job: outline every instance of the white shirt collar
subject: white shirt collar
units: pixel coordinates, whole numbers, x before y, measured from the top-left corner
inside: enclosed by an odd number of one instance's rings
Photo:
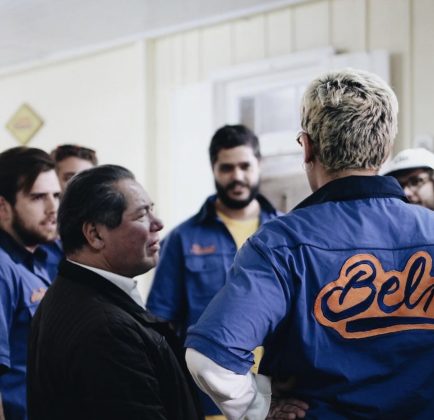
[[[79,263],[68,259],[68,261],[72,263],[80,266],[94,272],[112,283],[122,290],[134,300],[139,306],[144,307],[144,303],[137,286],[137,280],[127,277],[123,276],[104,270],[90,266]]]

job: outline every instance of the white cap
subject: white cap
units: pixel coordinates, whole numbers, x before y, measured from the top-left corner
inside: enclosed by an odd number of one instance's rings
[[[424,148],[415,148],[411,149],[406,149],[398,153],[391,161],[387,162],[383,166],[380,171],[380,175],[387,175],[397,171],[410,169],[425,168],[434,169],[434,154],[428,150]]]

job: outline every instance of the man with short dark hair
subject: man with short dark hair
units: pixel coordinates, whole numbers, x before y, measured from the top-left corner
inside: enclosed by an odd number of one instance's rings
[[[242,125],[226,125],[217,130],[212,138],[209,148],[209,156],[214,177],[217,194],[209,197],[197,214],[174,229],[165,240],[162,250],[161,261],[157,269],[147,304],[148,309],[156,315],[175,324],[182,338],[184,339],[187,328],[195,323],[213,297],[225,284],[227,274],[237,251],[249,236],[253,234],[261,224],[275,217],[277,212],[266,199],[258,193],[260,174],[260,151],[258,138],[251,130]],[[202,401],[205,414],[209,416],[219,415],[220,411],[206,395],[202,394]]]
[[[56,164],[56,172],[58,176],[62,191],[65,190],[67,182],[75,175],[83,170],[88,169],[97,165],[98,161],[95,150],[82,146],[73,144],[65,144],[57,146],[57,147],[50,153]]]
[[[59,230],[67,260],[60,264],[58,277],[47,293],[33,320],[29,342],[28,375],[28,401],[30,418],[35,420],[156,419],[198,420],[200,416],[190,389],[190,379],[185,369],[182,349],[165,323],[158,322],[146,312],[134,278],[156,266],[159,254],[159,232],[163,226],[161,221],[155,216],[151,199],[129,170],[115,165],[104,165],[81,172],[70,181],[63,196],[59,211]]]
[[[59,203],[60,187],[54,168],[54,163],[48,154],[39,149],[22,147],[16,147],[8,150],[0,154],[0,395],[7,420],[26,419],[26,378],[27,338],[31,320],[39,303],[57,272],[57,266],[62,255],[60,248],[49,243],[57,237],[57,211]]]

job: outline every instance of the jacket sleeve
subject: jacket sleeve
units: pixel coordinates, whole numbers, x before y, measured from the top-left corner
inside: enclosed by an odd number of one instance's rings
[[[0,375],[6,372],[10,367],[10,341],[9,343],[10,330],[13,320],[15,310],[17,305],[16,298],[16,286],[11,277],[12,277],[11,273],[7,273],[5,267],[0,267]]]
[[[246,374],[253,364],[253,350],[264,343],[267,338],[276,328],[290,310],[290,291],[288,286],[287,273],[280,270],[281,262],[276,260],[276,256],[258,239],[250,238],[237,254],[234,264],[230,270],[226,284],[210,303],[197,323],[190,329],[184,346],[195,349],[221,366],[238,374]]]
[[[258,420],[265,419],[270,407],[271,399],[271,383],[268,377],[261,375],[255,375],[249,371],[244,375],[240,375],[233,372],[218,365],[208,358],[193,349],[188,348],[186,352],[186,359],[188,367],[195,381],[202,391],[208,394],[219,407],[222,411],[228,420],[247,419]]]
[[[167,321],[176,322],[181,322],[185,319],[186,311],[185,272],[185,261],[180,234],[176,229],[164,241],[159,262],[155,274],[152,286],[146,304],[147,309],[155,315]]]

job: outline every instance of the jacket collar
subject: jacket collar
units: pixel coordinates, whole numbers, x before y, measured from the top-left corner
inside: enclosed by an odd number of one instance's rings
[[[217,198],[216,194],[209,196],[199,211],[197,215],[197,222],[200,223],[211,222],[216,220],[217,216],[215,207],[215,203]],[[261,219],[263,219],[263,213],[273,215],[277,215],[277,211],[267,199],[262,195],[258,194],[256,198],[260,204],[261,210]]]
[[[333,201],[344,201],[371,198],[397,198],[407,202],[404,192],[395,178],[388,176],[349,176],[331,181],[312,194],[296,206],[294,210],[307,207],[313,205]]]
[[[79,265],[70,262],[64,259],[61,262],[59,266],[58,276],[66,278],[70,281],[80,283],[97,291],[101,294],[104,295],[117,305],[136,317],[141,319],[147,323],[152,324],[159,322],[159,321],[141,306],[137,304],[134,300],[118,287],[103,277],[98,274]]]
[[[37,247],[33,253],[29,251],[16,242],[8,233],[1,229],[0,230],[0,246],[11,258],[16,264],[20,264],[26,266],[29,270],[33,271],[33,263],[35,259],[41,263],[45,263],[47,256],[47,252],[41,247]]]

